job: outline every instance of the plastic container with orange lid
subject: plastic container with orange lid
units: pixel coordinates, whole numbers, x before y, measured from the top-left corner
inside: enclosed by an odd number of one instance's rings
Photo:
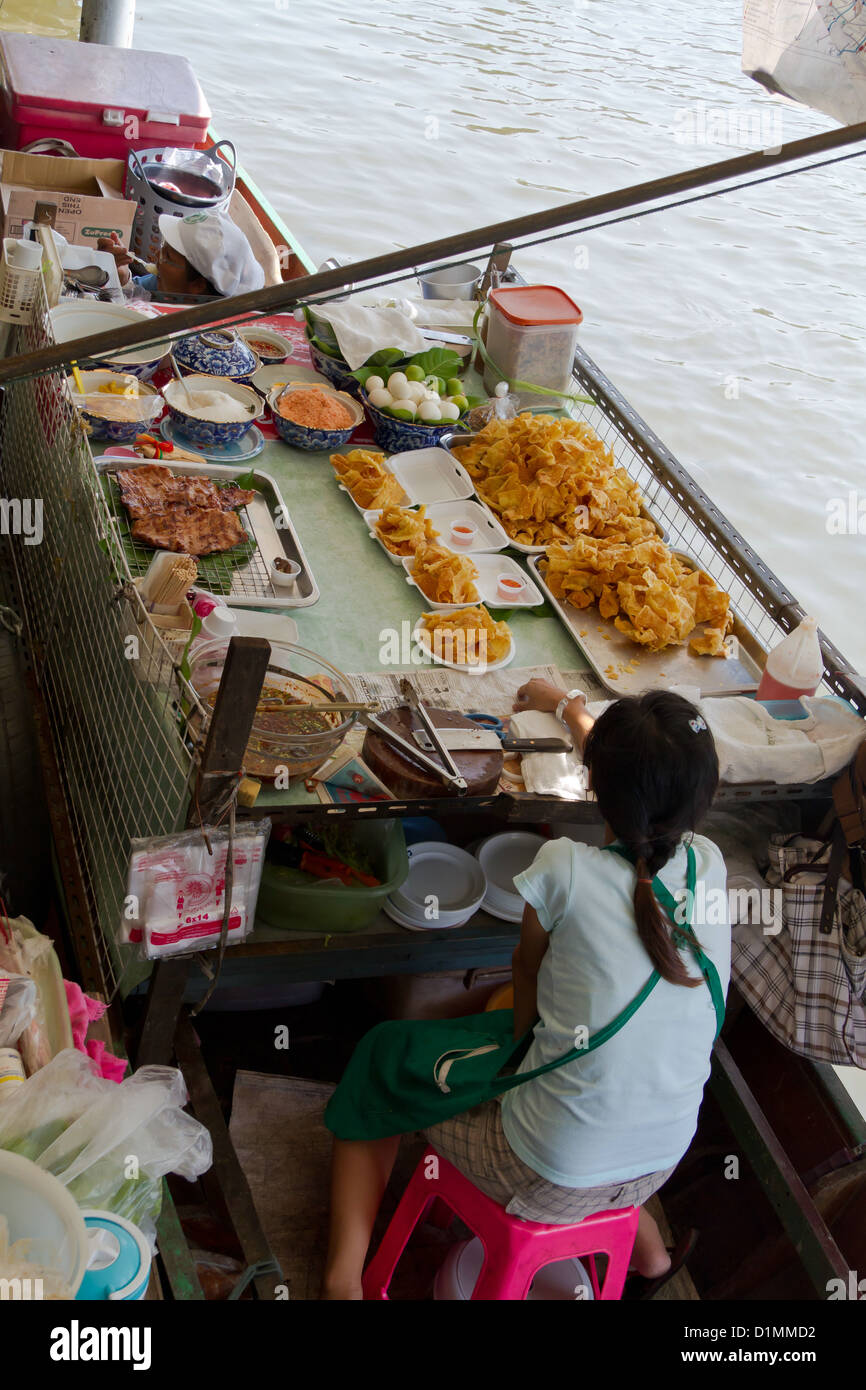
[[[579,324],[583,317],[580,309],[566,293],[556,286],[536,285],[493,289],[488,298],[489,316],[486,343],[488,353],[506,381],[521,381],[556,391],[566,392],[570,385]],[[484,375],[485,388],[492,393],[501,378],[487,365]]]

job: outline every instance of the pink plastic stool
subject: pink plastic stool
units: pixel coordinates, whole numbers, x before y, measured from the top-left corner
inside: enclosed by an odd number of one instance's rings
[[[392,1275],[412,1233],[434,1201],[461,1219],[481,1240],[486,1255],[472,1296],[473,1300],[525,1300],[535,1274],[546,1265],[566,1258],[590,1255],[590,1273],[595,1299],[617,1300],[621,1297],[638,1226],[639,1208],[633,1207],[599,1213],[571,1226],[534,1223],[509,1215],[504,1208],[487,1196],[434,1149],[428,1148],[412,1175],[380,1245],[363,1274],[363,1291],[365,1300],[387,1300]],[[598,1253],[609,1257],[603,1285],[599,1289],[594,1257]]]

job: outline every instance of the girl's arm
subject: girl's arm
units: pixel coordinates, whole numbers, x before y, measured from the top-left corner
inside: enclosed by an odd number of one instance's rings
[[[537,977],[540,966],[549,944],[549,935],[540,924],[536,912],[529,904],[524,904],[520,941],[513,954],[512,962],[514,999],[514,1035],[516,1041],[533,1027],[538,1017],[537,1002]]]
[[[538,678],[533,678],[518,690],[514,705],[515,711],[533,709],[554,714],[560,701],[566,693],[551,683]],[[595,721],[586,709],[585,697],[579,694],[565,706],[562,717],[572,735],[578,752],[582,754],[586,738]]]

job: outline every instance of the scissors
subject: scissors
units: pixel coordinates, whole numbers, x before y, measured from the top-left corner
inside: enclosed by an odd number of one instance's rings
[[[465,717],[481,728],[494,732],[501,742],[505,752],[569,752],[572,748],[571,742],[564,738],[545,738],[533,737],[521,738],[510,735],[504,721],[495,715],[477,711],[470,711]]]

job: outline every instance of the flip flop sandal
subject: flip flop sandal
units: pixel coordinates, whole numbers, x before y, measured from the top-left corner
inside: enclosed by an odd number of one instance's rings
[[[671,1266],[663,1275],[650,1279],[635,1273],[627,1277],[622,1297],[624,1301],[650,1300],[682,1268],[693,1252],[698,1241],[699,1233],[696,1228],[690,1228],[678,1239],[673,1247],[667,1247],[671,1258]]]

